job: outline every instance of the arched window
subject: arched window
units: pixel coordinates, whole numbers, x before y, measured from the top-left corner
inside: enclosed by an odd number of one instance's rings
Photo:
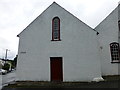
[[[115,42],[114,42],[110,44],[111,56],[112,62],[120,62],[120,58],[119,47],[119,43]]]
[[[60,39],[60,19],[58,17],[54,17],[52,21],[52,40],[55,41],[59,41]]]

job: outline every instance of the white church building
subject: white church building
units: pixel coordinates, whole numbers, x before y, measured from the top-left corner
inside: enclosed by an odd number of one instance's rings
[[[118,7],[102,22],[94,29],[93,29],[80,20],[72,14],[63,8],[55,2],[53,2],[48,8],[31,23],[18,35],[19,39],[18,59],[16,72],[18,80],[21,81],[54,81],[91,81],[95,79],[96,78],[101,78],[102,76],[109,75],[119,75],[120,73],[118,70],[119,68],[120,57],[119,54],[119,46],[120,40],[119,30],[118,25],[119,27]]]

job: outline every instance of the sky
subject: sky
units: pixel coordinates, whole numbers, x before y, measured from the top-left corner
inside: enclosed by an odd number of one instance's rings
[[[78,18],[91,27],[94,28],[111,13],[118,5],[118,3],[120,0],[0,0],[0,58],[5,58],[5,53],[7,48],[8,49],[7,56],[8,59],[14,59],[18,52],[19,38],[16,36],[23,30],[37,17],[50,5],[55,1],[57,3]]]

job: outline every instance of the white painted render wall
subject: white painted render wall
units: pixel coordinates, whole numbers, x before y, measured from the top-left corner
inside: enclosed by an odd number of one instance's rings
[[[92,30],[92,29],[65,10],[55,3],[54,3],[46,10],[32,23],[19,35],[20,40],[18,54],[18,60],[17,75],[19,80],[23,80],[42,81],[50,81],[50,57],[63,57],[63,81],[91,81],[96,77],[101,77],[100,58],[99,59],[98,48],[97,37],[96,32]],[[51,41],[52,39],[52,19],[57,15],[60,19],[60,23],[61,41]]]
[[[110,47],[110,43],[114,42],[118,42],[118,8],[116,8],[113,12],[98,25],[95,29],[96,30],[99,32],[98,39],[99,37],[99,44],[101,45],[99,45],[101,56],[101,63],[102,71],[102,75],[117,75],[118,73],[118,63],[111,63],[111,56]]]
[[[119,2],[118,9],[118,21],[120,21],[120,4]],[[120,46],[120,29],[118,35],[118,41]],[[118,73],[120,76],[120,64],[118,64]]]

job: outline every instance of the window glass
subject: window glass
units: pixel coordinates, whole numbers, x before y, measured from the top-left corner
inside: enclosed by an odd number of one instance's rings
[[[120,60],[119,49],[119,43],[113,42],[115,43],[111,43],[110,45],[111,55],[112,62],[117,61],[119,61]]]
[[[53,18],[53,19],[52,23],[53,21],[52,25],[53,23],[52,28],[52,39],[55,40],[60,40],[60,19],[57,17]]]

